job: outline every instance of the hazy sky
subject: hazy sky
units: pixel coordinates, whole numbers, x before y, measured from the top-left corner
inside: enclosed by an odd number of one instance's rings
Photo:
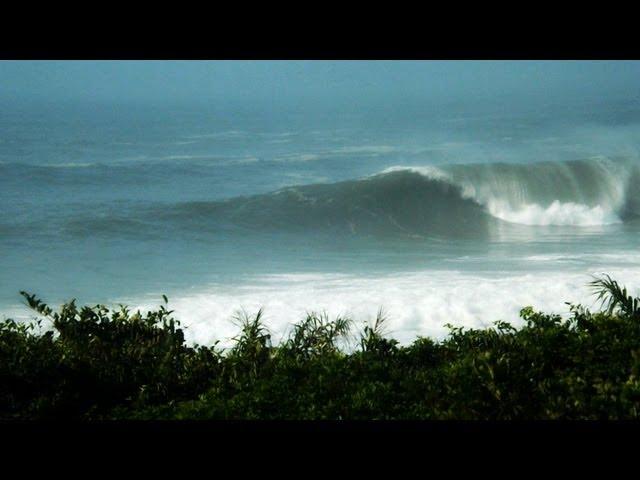
[[[575,62],[559,61],[540,62],[534,61],[279,61],[0,61],[0,100],[29,101],[45,101],[94,100],[102,102],[154,102],[216,103],[224,100],[278,103],[337,104],[371,101],[380,103],[425,100],[486,99],[512,97],[554,101],[608,98],[638,98],[640,91],[640,61]]]

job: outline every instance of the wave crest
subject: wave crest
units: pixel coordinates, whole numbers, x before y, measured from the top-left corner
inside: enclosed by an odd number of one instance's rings
[[[584,226],[607,225],[622,222],[625,217],[640,215],[639,196],[633,186],[640,177],[637,163],[620,160],[616,161],[603,158],[595,158],[590,160],[567,162],[541,162],[534,164],[507,164],[501,163],[419,167],[407,167],[397,166],[386,169],[382,174],[401,171],[412,171],[433,180],[448,182],[459,187],[464,198],[472,199],[485,207],[486,211],[495,218],[511,223],[544,226],[551,225]]]

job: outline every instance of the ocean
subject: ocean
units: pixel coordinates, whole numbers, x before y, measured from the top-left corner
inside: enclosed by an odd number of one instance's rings
[[[640,285],[640,165],[640,102],[626,99],[572,105],[546,104],[517,108],[504,104],[400,105],[340,110],[243,104],[201,105],[86,103],[3,105],[0,126],[0,317],[26,321],[34,316],[18,293],[26,289],[54,307],[75,297],[80,304],[127,305],[145,310],[160,305],[165,294],[189,341],[207,345],[219,339],[223,345],[238,331],[231,319],[240,309],[253,314],[261,307],[277,341],[309,311],[350,316],[358,326],[374,318],[381,307],[388,319],[387,332],[404,343],[418,336],[444,337],[447,326],[485,327],[500,319],[518,324],[518,312],[523,306],[564,314],[570,302],[598,308],[587,285],[594,275],[607,273],[637,293]]]

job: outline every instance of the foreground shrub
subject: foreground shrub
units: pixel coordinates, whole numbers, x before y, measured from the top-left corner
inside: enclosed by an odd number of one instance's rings
[[[220,366],[219,355],[214,348],[186,346],[183,332],[164,306],[143,316],[138,312],[132,315],[125,306],[113,311],[100,305],[78,309],[73,301],[62,306],[60,312],[54,312],[34,296],[21,292],[31,307],[51,323],[53,329],[40,334],[35,331],[42,328],[43,322],[24,326],[9,319],[0,325],[0,407],[3,417],[21,416],[50,417],[102,416],[116,406],[135,408],[141,405],[164,403],[192,397],[203,391],[210,385]]]
[[[309,313],[279,345],[273,345],[261,311],[253,316],[243,313],[236,318],[240,331],[229,350],[187,344],[178,323],[164,306],[151,313],[132,313],[125,307],[112,311],[103,306],[77,308],[73,301],[54,312],[33,295],[23,293],[29,305],[45,319],[29,325],[7,320],[0,324],[0,415],[4,418],[263,419],[631,419],[640,416],[640,302],[608,276],[591,282],[604,308],[598,313],[573,304],[568,318],[546,314],[527,307],[521,310],[522,327],[516,329],[507,322],[496,322],[492,329],[466,329],[450,326],[450,335],[440,343],[423,337],[404,347],[384,335],[384,316],[381,311],[373,324],[354,334],[352,320]]]

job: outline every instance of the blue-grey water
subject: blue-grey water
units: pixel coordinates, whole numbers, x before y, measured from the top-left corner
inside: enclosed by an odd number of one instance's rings
[[[565,313],[565,301],[593,304],[587,285],[593,273],[608,272],[633,288],[640,286],[640,171],[637,153],[640,142],[640,101],[597,102],[569,107],[550,103],[511,110],[506,106],[423,108],[416,104],[393,109],[380,106],[350,112],[241,106],[183,106],[86,102],[51,104],[6,104],[0,113],[0,311],[3,316],[24,319],[31,317],[18,292],[27,289],[55,306],[74,297],[81,303],[127,304],[144,309],[159,304],[164,293],[194,341],[226,340],[233,333],[232,314],[241,307],[251,312],[263,306],[273,330],[280,333],[310,309],[350,315],[363,323],[383,307],[388,315],[390,332],[404,341],[416,335],[442,335],[446,323],[481,327],[495,320],[514,320],[523,305]]]

